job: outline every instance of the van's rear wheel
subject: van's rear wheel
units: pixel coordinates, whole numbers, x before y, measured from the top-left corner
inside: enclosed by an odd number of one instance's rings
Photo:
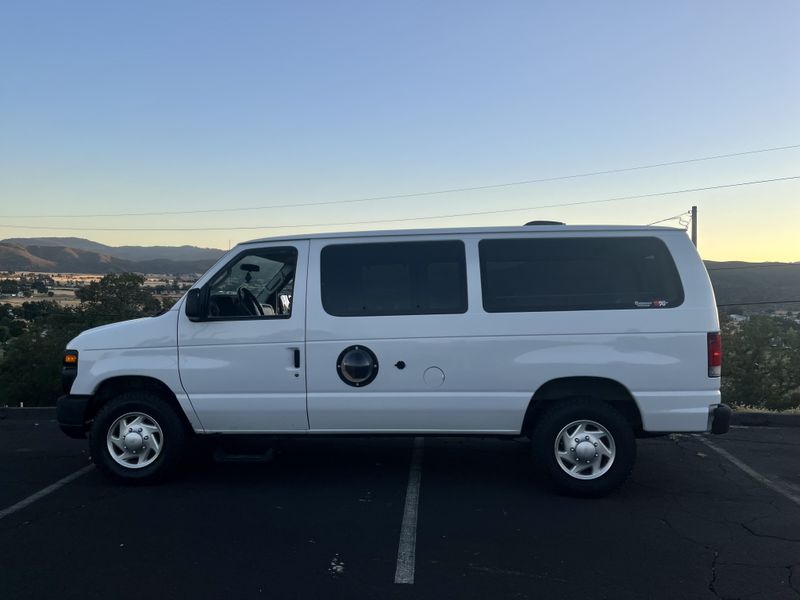
[[[633,429],[625,417],[612,406],[599,400],[587,399],[573,399],[555,402],[540,418],[531,437],[534,459],[544,466],[560,491],[573,495],[586,496],[600,496],[612,491],[623,483],[631,471],[636,455],[636,443]]]
[[[187,446],[188,438],[186,427],[174,409],[159,396],[145,391],[129,391],[111,400],[101,408],[94,420],[90,433],[90,448],[93,461],[102,472],[116,479],[126,481],[150,481],[162,478],[178,465]]]

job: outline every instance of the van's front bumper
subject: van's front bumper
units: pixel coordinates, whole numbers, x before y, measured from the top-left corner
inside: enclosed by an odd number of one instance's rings
[[[74,395],[65,395],[58,398],[57,403],[57,420],[62,431],[69,437],[79,439],[86,437],[86,417],[90,396]]]

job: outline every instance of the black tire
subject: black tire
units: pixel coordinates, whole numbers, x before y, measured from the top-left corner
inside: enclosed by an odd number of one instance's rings
[[[560,492],[568,495],[586,497],[597,497],[607,494],[622,485],[631,472],[636,456],[636,440],[632,426],[622,413],[609,404],[598,399],[588,398],[556,400],[538,420],[531,435],[531,447],[534,460],[544,467]],[[615,447],[613,460],[605,472],[593,479],[579,479],[566,472],[556,454],[556,442],[563,429],[572,423],[581,420],[593,421],[605,428],[612,438]],[[564,464],[568,465],[569,459]]]
[[[126,392],[112,399],[103,406],[96,415],[89,434],[89,443],[92,460],[101,472],[117,481],[130,482],[150,482],[163,479],[177,468],[189,445],[189,433],[186,426],[175,410],[166,400],[151,392],[135,390]],[[109,430],[119,418],[128,413],[140,413],[149,417],[157,423],[161,431],[160,452],[150,464],[137,468],[126,467],[115,460],[108,446],[107,437]]]

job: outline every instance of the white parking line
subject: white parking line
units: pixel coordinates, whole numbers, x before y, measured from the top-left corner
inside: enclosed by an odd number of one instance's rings
[[[421,467],[423,452],[423,438],[419,437],[414,439],[414,449],[410,469],[399,542],[395,577],[394,582],[398,584],[414,584],[415,558],[416,534],[418,515],[419,496],[421,477]]]
[[[46,487],[18,502],[0,511],[0,520],[30,505],[40,499],[56,491],[62,487],[78,478],[93,469],[94,465],[90,464]]]
[[[794,491],[780,483],[774,481],[757,472],[749,466],[725,450],[701,435],[696,434],[693,436],[718,453],[751,477],[763,485],[785,497],[796,504],[800,505],[800,495],[794,493]]]

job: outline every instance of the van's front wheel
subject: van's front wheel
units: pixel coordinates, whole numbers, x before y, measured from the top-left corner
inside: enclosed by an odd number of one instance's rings
[[[574,399],[555,402],[539,420],[531,437],[534,459],[545,467],[558,488],[565,493],[582,496],[598,496],[606,494],[621,485],[629,475],[635,460],[636,444],[633,429],[625,417],[612,406],[599,400],[587,399]]]
[[[90,448],[93,461],[102,472],[116,479],[126,481],[151,481],[161,478],[177,466],[185,450],[188,439],[186,428],[171,406],[158,396],[145,391],[129,391],[111,400],[101,408],[94,420],[90,433]]]

